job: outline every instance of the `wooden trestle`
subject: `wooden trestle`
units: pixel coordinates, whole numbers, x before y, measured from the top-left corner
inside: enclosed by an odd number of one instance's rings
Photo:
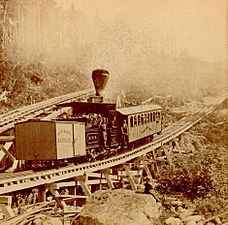
[[[98,185],[100,189],[105,182],[108,188],[112,189],[115,188],[115,183],[122,180],[130,185],[131,189],[134,191],[139,191],[144,181],[143,173],[150,181],[153,187],[156,185],[155,177],[159,176],[159,170],[163,162],[172,164],[171,155],[175,152],[181,152],[183,148],[185,137],[184,133],[203,118],[210,113],[220,104],[224,101],[224,98],[212,106],[203,109],[194,114],[184,118],[163,130],[162,134],[154,138],[153,142],[137,148],[123,154],[101,161],[74,166],[63,167],[63,168],[37,172],[8,173],[0,174],[0,195],[8,197],[8,193],[29,188],[39,187],[39,200],[44,201],[46,200],[46,191],[50,190],[55,197],[57,203],[62,209],[66,208],[66,197],[64,201],[58,191],[57,191],[59,187],[74,187],[80,185],[86,196],[79,196],[75,191],[73,196],[64,196],[75,200],[82,198],[90,198],[93,196],[91,190],[93,185]],[[15,162],[16,162],[15,158],[9,154],[9,150],[13,142],[7,142],[2,148],[5,153]],[[5,203],[2,203],[3,211],[6,217],[12,216],[11,210],[7,208]],[[122,172],[115,174],[113,168],[118,167],[122,164]]]

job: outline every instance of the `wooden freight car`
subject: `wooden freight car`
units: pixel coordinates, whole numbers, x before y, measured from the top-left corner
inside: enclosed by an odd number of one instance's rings
[[[77,156],[82,156],[86,154],[85,131],[85,124],[81,122],[71,121],[50,121],[32,120],[30,121],[22,122],[15,125],[16,145],[16,155],[17,159],[22,160],[53,160],[69,158]]]

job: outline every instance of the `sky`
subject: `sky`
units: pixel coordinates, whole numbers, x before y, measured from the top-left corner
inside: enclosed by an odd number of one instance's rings
[[[143,36],[142,35],[154,44],[154,50],[165,52],[169,54],[178,55],[181,51],[186,50],[189,54],[202,60],[213,62],[214,61],[226,59],[227,55],[226,37],[227,24],[227,0],[140,0],[59,0],[55,0],[60,7],[67,8],[73,3],[77,9],[84,12],[92,20],[98,18],[104,20],[110,27],[117,20],[123,21],[133,27],[134,31],[139,36]]]

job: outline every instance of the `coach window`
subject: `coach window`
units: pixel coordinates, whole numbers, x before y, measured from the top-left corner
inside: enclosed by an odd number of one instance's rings
[[[156,115],[155,117],[155,112],[153,112],[153,121],[155,121]]]
[[[159,113],[158,111],[158,117],[160,120],[161,115],[160,111]]]
[[[130,127],[133,127],[133,116],[131,116],[130,119]]]
[[[150,122],[152,122],[153,121],[152,114],[151,112],[150,114]]]
[[[138,115],[138,126],[140,126],[141,120],[140,119],[140,115]]]
[[[141,124],[144,124],[144,116],[145,115],[141,114]]]
[[[134,126],[137,126],[137,116],[134,116]]]

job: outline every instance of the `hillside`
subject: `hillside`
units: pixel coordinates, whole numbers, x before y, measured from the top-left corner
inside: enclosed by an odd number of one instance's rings
[[[10,59],[5,55],[1,54],[0,57],[0,114],[4,113],[7,111],[26,105],[38,102],[56,96],[84,89],[88,86],[89,80],[89,76],[84,74],[80,72],[75,68],[72,67],[70,68],[62,66],[52,65],[48,65],[44,63],[37,61],[19,61]]]
[[[174,59],[168,56],[154,55],[158,61],[154,63],[145,65],[145,71],[141,71],[139,75],[135,72],[138,70],[132,71],[135,67],[129,67],[127,74],[120,77],[112,71],[110,71],[111,76],[107,89],[108,97],[115,99],[117,95],[122,94],[126,100],[137,104],[146,99],[152,97],[154,103],[162,105],[164,108],[183,105],[185,103],[201,99],[206,96],[214,96],[224,93],[226,84],[225,79],[225,70],[223,64],[210,64],[185,56],[185,59],[179,58]],[[0,56],[0,99],[1,113],[29,104],[67,93],[83,89],[92,86],[90,75],[91,71],[89,73],[85,66],[80,67],[77,63],[73,64],[69,64],[46,61],[41,57],[28,59],[16,57],[10,57],[3,52]],[[153,77],[148,77],[148,70],[151,66]],[[191,68],[191,71],[183,69],[183,63],[186,68]],[[171,77],[168,70],[171,69],[173,74]],[[216,77],[216,82],[212,81]]]
[[[223,107],[211,114],[190,130],[190,133],[185,134],[185,144],[181,150],[185,153],[174,154],[172,155],[173,165],[166,165],[162,170],[160,174],[159,184],[157,188],[158,192],[164,196],[173,196],[178,198],[186,208],[193,210],[197,214],[202,214],[206,219],[223,213],[222,221],[226,222],[227,215],[224,214],[228,212],[227,189],[227,173],[228,157],[227,153],[228,143],[227,139],[228,129],[228,122],[227,101]],[[166,205],[166,210],[163,214],[162,218],[166,218],[171,215],[175,217],[181,212],[170,209],[171,205]]]

